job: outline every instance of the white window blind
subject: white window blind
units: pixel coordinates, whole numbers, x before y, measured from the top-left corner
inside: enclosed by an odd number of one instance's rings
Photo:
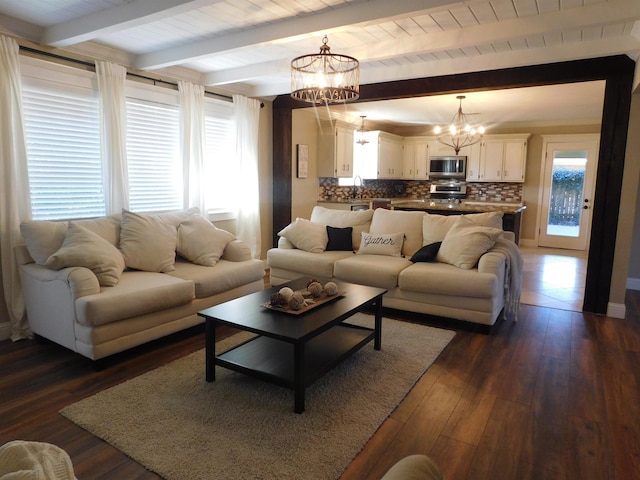
[[[57,90],[26,85],[23,88],[23,105],[31,200],[33,218],[37,220],[86,218],[105,215],[105,201],[103,191],[100,145],[99,102],[92,92],[83,93],[66,90]]]
[[[241,190],[242,183],[239,177],[235,149],[235,131],[233,121],[233,104],[229,102],[207,99],[205,103],[205,142],[204,173],[206,180],[206,206],[210,212],[234,212],[237,208],[237,197]]]
[[[172,210],[182,208],[182,173],[180,149],[180,125],[179,110],[178,106],[147,102],[135,99],[127,99],[127,152],[130,204],[131,211],[147,212]]]

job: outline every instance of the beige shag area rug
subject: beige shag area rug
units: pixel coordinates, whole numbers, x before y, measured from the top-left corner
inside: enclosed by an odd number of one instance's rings
[[[302,414],[293,413],[293,392],[216,366],[216,381],[208,384],[204,378],[204,349],[64,408],[61,413],[75,423],[114,446],[147,468],[169,480],[212,479],[336,479],[452,339],[455,332],[383,318],[382,350],[374,351],[372,342],[320,379],[306,390],[306,411]],[[358,313],[349,322],[373,326],[373,316]],[[219,342],[218,348],[224,350],[247,335],[239,334]]]

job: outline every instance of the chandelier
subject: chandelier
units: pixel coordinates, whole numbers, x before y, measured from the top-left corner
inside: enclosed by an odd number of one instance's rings
[[[369,142],[366,137],[367,130],[365,128],[364,123],[364,119],[367,117],[363,115],[360,116],[361,120],[361,124],[360,127],[355,131],[358,132],[359,136],[358,140],[355,142],[361,145],[366,145],[364,144],[370,143]]]
[[[359,99],[359,61],[351,56],[331,53],[326,34],[322,40],[322,45],[319,53],[305,55],[294,58],[291,62],[291,97],[296,99],[315,104],[328,104],[345,102]]]
[[[448,127],[435,126],[434,132],[437,136],[437,140],[443,144],[449,146],[455,150],[455,154],[458,155],[459,151],[464,147],[478,143],[482,139],[485,129],[483,126],[472,127],[466,118],[472,114],[464,114],[461,105],[465,96],[461,95],[456,97],[459,101],[459,107],[457,112],[453,117]]]

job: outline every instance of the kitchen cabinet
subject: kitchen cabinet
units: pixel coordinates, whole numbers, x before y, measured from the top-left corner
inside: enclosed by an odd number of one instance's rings
[[[507,135],[485,136],[479,145],[479,164],[472,167],[468,164],[468,181],[487,182],[524,182],[525,177],[527,144],[529,133],[519,135]],[[478,175],[473,173],[477,169]]]
[[[362,145],[363,151],[363,178],[368,179],[397,179],[402,178],[403,172],[403,147],[402,137],[384,132],[380,131],[372,131],[365,134],[370,143]]]
[[[429,137],[405,137],[403,140],[403,179],[417,179],[424,180],[428,179],[428,175]]]
[[[335,178],[344,177],[353,177],[353,163],[354,133],[353,129],[335,125],[322,124],[322,130],[319,137],[318,158],[318,176]]]

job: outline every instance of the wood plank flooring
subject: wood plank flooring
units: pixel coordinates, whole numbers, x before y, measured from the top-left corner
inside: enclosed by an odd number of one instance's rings
[[[626,320],[522,304],[518,323],[502,322],[488,335],[458,328],[456,337],[344,472],[340,480],[379,479],[394,462],[412,453],[429,454],[440,466],[448,480],[512,479],[525,480],[541,479],[564,480],[640,479],[640,292],[628,291]],[[0,342],[0,444],[16,439],[43,441],[55,443],[70,453],[78,479],[159,479],[123,454],[57,414],[62,407],[204,347],[203,328],[197,327],[118,355],[98,372],[83,358],[53,344],[32,341]],[[222,337],[233,333],[229,329],[220,332]]]

